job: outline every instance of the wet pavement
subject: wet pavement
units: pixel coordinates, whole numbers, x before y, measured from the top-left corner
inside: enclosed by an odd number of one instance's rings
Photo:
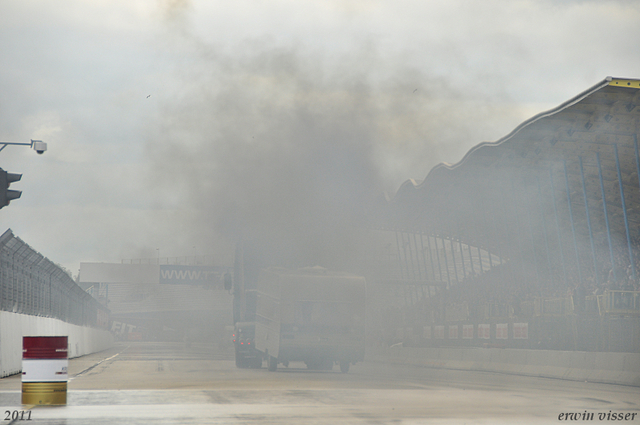
[[[607,422],[598,420],[598,414],[611,412],[627,414],[640,413],[640,388],[484,373],[438,370],[405,366],[384,366],[375,362],[353,365],[349,374],[341,374],[337,366],[330,372],[308,371],[303,364],[292,364],[273,373],[264,369],[237,369],[231,353],[216,351],[210,346],[138,342],[118,345],[104,352],[70,360],[68,401],[66,406],[24,406],[20,404],[20,375],[0,379],[0,401],[3,423],[71,425],[128,424],[326,424],[413,423],[448,424],[536,424],[559,423],[558,416],[564,413],[594,413],[594,422]],[[633,419],[621,422],[640,424],[640,416]]]

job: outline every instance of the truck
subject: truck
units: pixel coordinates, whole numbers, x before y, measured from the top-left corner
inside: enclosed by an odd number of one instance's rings
[[[262,368],[263,356],[264,355],[255,349],[255,322],[237,322],[234,328],[233,339],[235,351],[235,357],[236,367],[241,368]]]
[[[365,318],[366,284],[364,277],[341,272],[333,272],[318,266],[292,270],[277,268],[262,269],[256,284],[255,314],[253,348],[267,360],[269,371],[275,371],[279,363],[288,366],[290,362],[304,362],[309,370],[331,370],[337,362],[342,373],[348,373],[351,364],[364,360],[365,348]]]

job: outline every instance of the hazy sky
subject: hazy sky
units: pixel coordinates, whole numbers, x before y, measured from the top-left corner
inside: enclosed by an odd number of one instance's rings
[[[9,146],[0,153],[0,168],[24,175],[12,188],[23,190],[23,197],[0,211],[0,233],[9,228],[32,247],[76,274],[81,261],[119,262],[123,258],[211,255],[228,262],[229,241],[269,229],[265,237],[304,231],[305,239],[336,224],[310,225],[335,216],[359,216],[362,196],[396,190],[406,178],[423,179],[437,162],[458,162],[467,150],[479,142],[497,140],[527,118],[571,98],[608,76],[639,78],[640,1],[372,1],[210,1],[60,0],[56,1],[0,0],[0,141],[47,141],[49,150],[41,157],[26,147]]]

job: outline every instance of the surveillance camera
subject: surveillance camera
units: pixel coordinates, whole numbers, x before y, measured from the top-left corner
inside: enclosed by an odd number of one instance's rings
[[[32,146],[35,151],[39,154],[43,154],[47,149],[47,143],[37,140],[32,140]]]

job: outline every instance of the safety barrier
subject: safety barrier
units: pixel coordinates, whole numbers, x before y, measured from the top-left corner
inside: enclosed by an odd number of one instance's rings
[[[625,352],[640,353],[640,317],[566,315],[566,316],[539,317],[527,319],[521,318],[500,318],[470,322],[446,322],[382,329],[379,333],[371,332],[369,340],[372,345],[384,345],[388,346],[401,343],[406,346],[421,347],[494,347],[524,349],[567,350],[598,352]]]
[[[68,336],[68,358],[73,358],[107,349],[113,345],[114,338],[110,332],[106,330],[71,324],[57,319],[0,311],[0,378],[21,372],[22,363],[22,351],[23,337],[35,335],[44,336],[55,336],[64,335]]]
[[[0,310],[24,314],[56,318],[66,322],[87,326],[106,328],[108,324],[108,311],[89,294],[82,290],[62,268],[43,256],[17,237],[9,229],[0,236]]]
[[[20,372],[22,364],[22,336],[68,336],[70,358],[103,350],[113,345],[113,337],[107,329],[109,316],[108,310],[76,284],[66,271],[40,254],[14,235],[10,229],[0,235],[0,378]]]
[[[536,316],[551,315],[563,315],[572,313],[574,311],[573,304],[571,297],[565,298],[535,298],[535,308],[534,313]]]
[[[640,386],[640,353],[613,353],[569,351],[532,350],[485,348],[420,348],[395,346],[387,348],[367,348],[366,361],[419,366],[446,369],[493,372],[518,375],[604,383]]]
[[[590,295],[579,298],[574,296],[562,297],[538,297],[534,299],[512,304],[495,302],[483,304],[476,310],[479,314],[477,316],[484,319],[510,317],[540,317],[544,316],[551,317],[577,314],[592,315],[618,315],[635,316],[640,315],[640,291],[629,291],[611,290],[599,295]],[[466,311],[471,311],[467,303],[463,303],[467,310],[461,314],[455,314],[459,309],[457,304],[448,304],[446,315],[448,321],[464,320],[456,317],[467,317]],[[450,314],[449,310],[453,310]]]
[[[598,296],[598,305],[600,314],[629,315],[640,315],[640,292],[636,291],[607,291],[605,294]]]

